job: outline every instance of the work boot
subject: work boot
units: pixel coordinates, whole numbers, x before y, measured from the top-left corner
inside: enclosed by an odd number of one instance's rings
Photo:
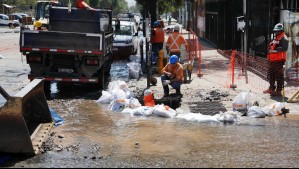
[[[274,92],[275,92],[275,91],[271,89],[268,89],[262,92],[265,94],[270,94]]]
[[[270,96],[275,97],[281,97],[282,95],[282,94],[281,90],[279,90],[272,92],[270,95]]]
[[[164,93],[163,98],[168,97],[169,97],[169,93]]]
[[[180,89],[176,89],[176,94],[182,97],[182,93],[181,93]]]

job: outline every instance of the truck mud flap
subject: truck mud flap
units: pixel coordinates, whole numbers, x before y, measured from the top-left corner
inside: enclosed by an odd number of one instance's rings
[[[0,153],[17,153],[28,154],[32,155],[39,154],[42,143],[46,140],[48,135],[54,124],[51,115],[44,92],[44,83],[42,79],[35,79],[19,92],[15,96],[10,96],[0,85],[0,92],[2,96],[6,99],[6,103],[0,108]]]

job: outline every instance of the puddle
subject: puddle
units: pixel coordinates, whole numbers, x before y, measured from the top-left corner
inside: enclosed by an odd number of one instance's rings
[[[92,101],[81,100],[79,101],[65,101],[55,105],[59,113],[66,120],[65,124],[55,130],[60,133],[67,135],[61,143],[66,147],[70,145],[80,144],[78,153],[83,156],[89,156],[93,145],[98,145],[100,148],[96,156],[107,156],[122,157],[139,155],[151,157],[162,156],[169,156],[179,158],[196,158],[191,155],[207,154],[203,158],[207,158],[207,155],[219,156],[221,154],[224,159],[216,158],[219,160],[225,160],[233,158],[240,160],[254,156],[257,158],[275,158],[275,153],[279,155],[284,154],[286,158],[297,153],[292,147],[297,144],[299,121],[298,117],[293,118],[273,117],[268,117],[264,119],[255,119],[246,117],[242,117],[242,121],[234,124],[212,123],[202,123],[190,122],[178,119],[169,119],[158,117],[144,117],[132,116],[107,110],[105,105],[101,105],[97,104]],[[262,154],[266,154],[266,157]]]

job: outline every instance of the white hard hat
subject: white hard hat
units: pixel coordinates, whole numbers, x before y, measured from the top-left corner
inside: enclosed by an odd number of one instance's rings
[[[279,23],[277,24],[276,24],[273,30],[275,32],[279,31],[283,31],[284,29],[283,24]]]
[[[174,28],[174,31],[180,31],[180,28],[177,24]]]

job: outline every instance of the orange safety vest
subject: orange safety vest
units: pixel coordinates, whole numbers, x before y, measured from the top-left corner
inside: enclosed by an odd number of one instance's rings
[[[269,61],[272,62],[281,61],[285,61],[286,59],[286,52],[278,52],[274,53],[269,53],[268,56],[267,55]],[[275,49],[277,45],[277,43],[278,45],[280,41],[285,35],[285,33],[282,33],[276,37],[274,41],[270,43],[269,48],[269,50],[275,50]]]
[[[173,33],[169,36],[166,44],[166,48],[170,50],[170,52],[180,52],[181,46],[182,44],[185,45],[187,51],[188,49],[188,45],[186,41],[183,36],[178,33],[180,32],[175,32]]]
[[[154,28],[154,34],[155,35],[151,36],[150,42],[153,43],[164,43],[165,39],[165,36],[163,28]]]
[[[183,66],[179,63],[178,62],[175,66],[171,66],[171,64],[167,64],[162,71],[163,73],[164,71],[168,72],[172,73],[172,74],[177,76],[182,80],[184,79],[183,72]]]

